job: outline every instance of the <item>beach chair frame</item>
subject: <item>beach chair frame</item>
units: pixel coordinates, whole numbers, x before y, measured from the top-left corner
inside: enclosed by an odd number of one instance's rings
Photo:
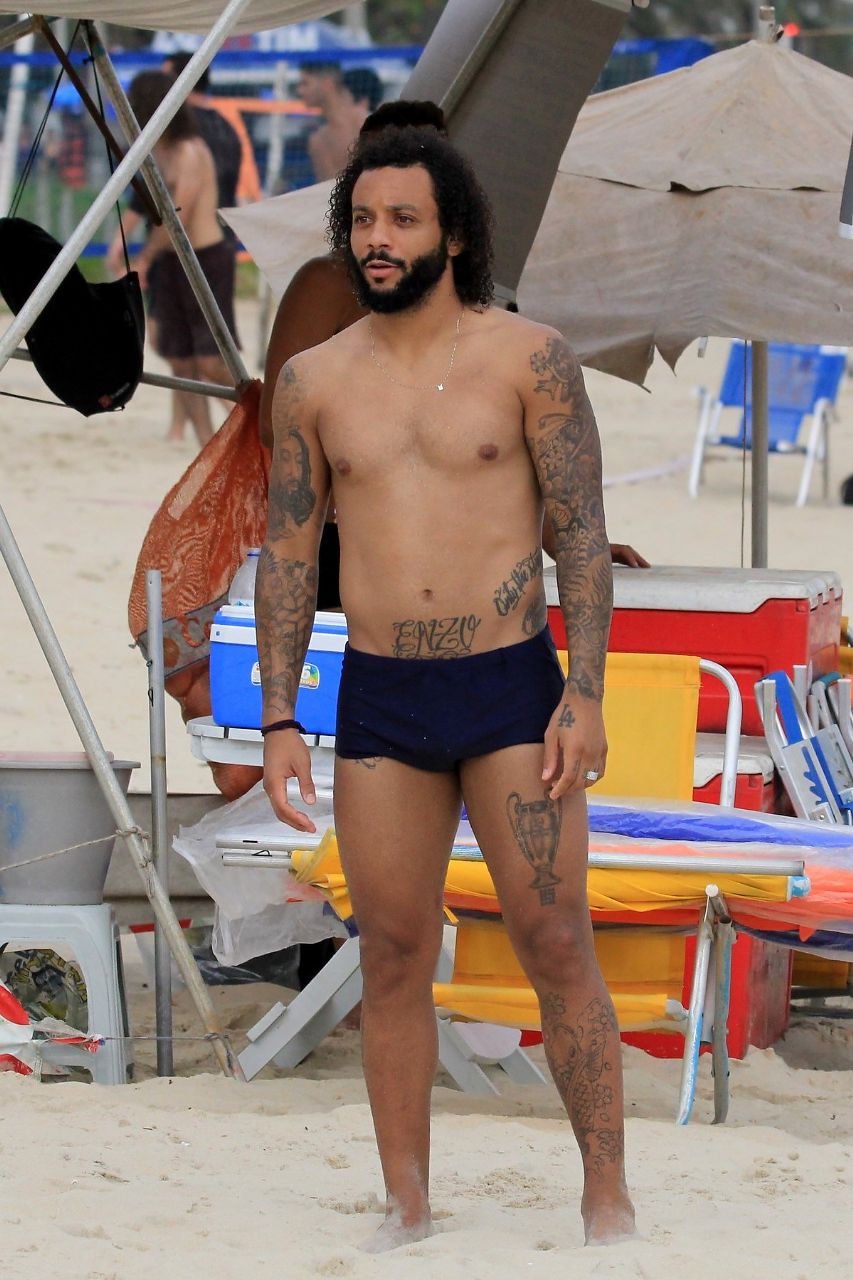
[[[804,463],[795,503],[798,508],[806,505],[816,462],[822,462],[823,500],[829,497],[830,469],[829,437],[831,424],[836,418],[835,400],[846,366],[846,348],[770,343],[769,430],[769,448],[771,453],[803,455]],[[699,387],[699,415],[688,479],[688,494],[695,499],[703,480],[705,457],[710,447],[751,448],[751,397],[748,390],[751,353],[744,359],[744,343],[735,339],[731,347],[720,390],[716,395]],[[801,375],[804,366],[809,366],[810,395],[795,408],[784,403],[785,372],[796,382],[798,364]],[[741,416],[737,435],[727,435],[720,430],[724,410],[737,410]],[[799,440],[807,417],[811,423],[803,441]],[[746,362],[746,412],[744,416],[744,366]]]

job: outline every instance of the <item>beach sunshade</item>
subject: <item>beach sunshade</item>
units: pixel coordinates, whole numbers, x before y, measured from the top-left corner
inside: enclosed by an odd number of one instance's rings
[[[91,285],[76,266],[66,277],[25,337],[33,362],[46,385],[66,405],[86,416],[117,410],[129,402],[142,376],[145,321],[138,276],[133,272],[116,281]],[[18,217],[0,219],[0,293],[13,313],[17,313],[61,250],[59,242],[35,224]]]
[[[82,18],[149,30],[167,30],[184,32],[207,33],[225,9],[225,0],[84,0],[51,0],[49,13],[54,17]],[[235,33],[264,31],[287,24],[318,17],[340,9],[340,0],[252,0],[234,27]],[[0,13],[19,15],[21,6],[0,5]]]
[[[779,45],[752,42],[708,57],[693,66],[595,96],[586,104],[561,161],[545,214],[518,289],[522,312],[562,329],[586,364],[642,384],[657,349],[671,366],[694,339],[707,336],[845,346],[853,344],[853,256],[838,235],[838,209],[853,122],[853,79]]]

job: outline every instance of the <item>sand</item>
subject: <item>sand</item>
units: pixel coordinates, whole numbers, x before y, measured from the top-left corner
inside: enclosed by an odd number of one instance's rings
[[[734,1064],[730,1120],[712,1129],[709,1070],[704,1062],[693,1122],[684,1130],[673,1126],[679,1066],[625,1049],[629,1175],[645,1240],[584,1252],[578,1208],[579,1161],[553,1089],[502,1085],[500,1098],[484,1103],[439,1084],[435,1096],[433,1197],[440,1229],[434,1239],[382,1258],[366,1257],[355,1247],[378,1223],[381,1182],[359,1063],[358,1032],[338,1031],[296,1072],[277,1077],[273,1067],[248,1087],[223,1080],[205,1044],[178,1040],[174,1081],[152,1079],[153,1044],[137,1045],[137,1083],[117,1090],[82,1084],[45,1085],[0,1075],[4,1159],[0,1220],[4,1274],[17,1280],[60,1274],[71,1280],[253,1276],[503,1277],[772,1277],[779,1280],[845,1275],[853,1243],[850,1203],[853,1174],[853,1024],[799,1017],[781,1043]],[[166,394],[142,387],[124,415],[86,421],[65,410],[0,399],[3,505],[108,749],[144,762],[148,747],[146,670],[126,631],[126,598],[139,544],[158,502],[192,456],[192,446],[166,445]],[[715,342],[703,362],[688,352],[676,377],[661,364],[652,371],[648,393],[592,373],[588,382],[603,434],[609,532],[659,563],[741,564],[740,465],[736,459],[712,463],[699,501],[688,500],[684,465],[695,433],[695,384],[717,385],[726,346]],[[770,563],[780,568],[835,569],[848,580],[853,514],[837,504],[838,482],[853,470],[853,397],[845,386],[834,439],[833,500],[797,510],[792,505],[801,467],[797,459],[771,459]],[[77,749],[76,737],[8,577],[0,571],[0,614],[3,624],[0,742],[4,750]],[[258,986],[212,990],[239,1050],[244,1031],[282,992]],[[177,708],[169,706],[169,778],[172,791],[211,791],[206,767],[191,757]],[[133,1027],[150,1035],[154,1001],[140,964],[129,967]],[[13,363],[3,373],[2,389],[44,395],[32,369]],[[176,1034],[201,1035],[183,992],[176,995]],[[256,343],[254,307],[244,303],[240,317],[250,356]],[[147,767],[135,773],[134,789],[147,789]]]

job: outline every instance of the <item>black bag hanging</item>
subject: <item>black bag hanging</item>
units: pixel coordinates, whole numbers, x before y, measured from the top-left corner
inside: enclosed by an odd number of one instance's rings
[[[145,322],[142,295],[137,274],[133,271],[116,281],[97,284],[89,283],[75,264],[26,335],[26,343],[36,369],[49,389],[65,404],[86,416],[120,409],[130,400],[140,381],[143,368]],[[19,217],[0,218],[0,293],[14,314],[18,313],[61,250],[61,244],[39,226]]]
[[[138,275],[131,270],[119,211],[127,274],[117,281],[89,284],[76,264],[68,273],[24,338],[34,364],[43,381],[61,402],[86,416],[120,409],[129,401],[138,386],[143,370],[145,315]],[[15,216],[63,73],[61,68],[15,192],[9,217],[0,219],[0,293],[13,313],[17,315],[61,250],[61,244],[38,225]],[[99,109],[103,118],[103,105],[96,73]],[[79,29],[79,22],[69,43],[69,53]],[[108,163],[112,172],[112,154],[107,146]]]

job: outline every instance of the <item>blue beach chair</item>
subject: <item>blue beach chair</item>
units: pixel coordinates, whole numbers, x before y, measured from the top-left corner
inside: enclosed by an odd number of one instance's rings
[[[846,348],[770,343],[768,347],[768,428],[770,453],[803,455],[805,459],[796,504],[799,508],[806,503],[815,462],[822,461],[824,500],[829,494],[829,424],[835,416],[835,403],[846,366]],[[733,341],[719,393],[715,396],[701,388],[699,421],[689,476],[688,490],[691,497],[696,497],[701,483],[706,449],[710,446],[726,446],[740,449],[752,447],[751,346],[744,360],[744,342]],[[736,410],[741,417],[734,434],[725,434],[720,427],[725,410]],[[744,415],[744,388],[746,374],[746,411]],[[809,429],[804,424],[811,418]]]

